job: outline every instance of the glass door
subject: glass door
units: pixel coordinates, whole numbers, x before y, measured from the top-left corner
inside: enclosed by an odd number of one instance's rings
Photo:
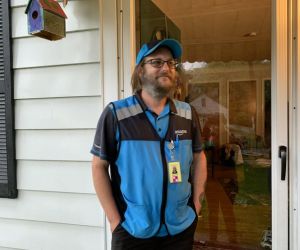
[[[279,152],[280,145],[287,148],[288,106],[287,108],[288,87],[288,1],[257,0],[250,1],[228,0],[219,1],[191,0],[180,1],[168,0],[136,0],[130,8],[130,16],[135,16],[135,27],[131,30],[135,32],[134,52],[138,51],[142,43],[155,39],[168,38],[175,38],[181,41],[184,50],[179,71],[180,80],[177,87],[176,98],[191,103],[197,110],[201,127],[203,145],[208,161],[208,177],[206,195],[195,236],[195,250],[207,247],[214,249],[288,249],[288,170],[283,181],[281,165],[285,159],[288,164],[288,153]]]

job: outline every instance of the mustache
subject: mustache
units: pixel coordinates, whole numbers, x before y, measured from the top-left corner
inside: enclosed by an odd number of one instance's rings
[[[168,77],[169,79],[173,79],[172,78],[171,74],[165,73],[161,73],[155,78],[159,79],[157,78],[164,77]]]

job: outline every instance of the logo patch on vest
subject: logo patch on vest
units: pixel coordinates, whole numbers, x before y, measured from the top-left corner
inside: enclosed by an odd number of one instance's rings
[[[180,135],[187,134],[187,130],[183,129],[181,130],[175,130],[175,135],[182,136]]]

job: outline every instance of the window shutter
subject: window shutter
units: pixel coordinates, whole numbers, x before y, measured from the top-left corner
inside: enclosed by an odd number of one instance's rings
[[[11,48],[11,28],[9,0],[0,1],[0,197],[11,198],[17,198],[16,179],[15,148],[14,135],[14,125],[13,102],[13,82]]]

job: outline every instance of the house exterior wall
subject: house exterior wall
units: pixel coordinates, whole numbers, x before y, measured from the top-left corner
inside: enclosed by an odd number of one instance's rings
[[[106,237],[105,232],[109,232],[109,227],[105,227],[105,219],[94,192],[91,180],[90,163],[91,157],[89,152],[99,114],[105,104],[118,98],[117,68],[110,65],[116,64],[116,42],[115,17],[110,14],[115,12],[115,1],[107,0],[99,0],[103,5],[103,15],[99,16],[98,0],[70,0],[65,10],[67,17],[67,37],[55,43],[28,35],[25,11],[27,0],[11,0],[13,44],[16,150],[19,198],[12,200],[0,199],[0,250],[61,249],[65,250],[72,249],[105,249],[110,244],[105,242]],[[300,205],[297,195],[298,171],[294,176],[294,205],[293,210],[296,221],[300,219],[297,209]],[[126,95],[130,95],[129,86],[122,86]],[[102,25],[100,20],[108,21],[112,25]],[[297,235],[297,227],[291,229],[293,235]],[[134,34],[123,30],[123,36]],[[123,20],[125,28],[129,26],[127,20]],[[124,78],[130,76],[125,68]],[[299,110],[297,111],[297,122],[299,123]],[[124,79],[124,85],[129,83],[128,79]],[[101,74],[101,67],[106,72],[106,74]],[[295,161],[299,169],[298,156]],[[299,139],[299,125],[296,134]],[[130,56],[124,56],[125,62]],[[292,249],[298,249],[295,243]],[[101,40],[101,33],[106,34]],[[130,51],[126,46],[125,52]]]
[[[41,249],[58,250],[79,249],[98,250],[105,249],[105,219],[94,191],[92,183],[90,163],[91,159],[89,152],[98,118],[103,106],[102,90],[100,68],[100,49],[99,8],[97,0],[78,0],[70,1],[64,10],[68,17],[66,22],[67,34],[63,40],[53,42],[27,35],[27,17],[24,13],[28,0],[11,0],[13,49],[14,89],[17,178],[19,195],[17,199],[0,199],[0,249],[24,249],[28,250]]]

